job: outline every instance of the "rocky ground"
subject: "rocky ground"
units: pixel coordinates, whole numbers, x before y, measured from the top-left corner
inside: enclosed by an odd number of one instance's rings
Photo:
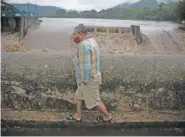
[[[185,41],[185,31],[183,31],[179,29],[177,29],[177,32],[182,36],[184,43]]]
[[[15,33],[13,34],[6,32],[8,33],[2,33],[1,35],[1,39],[2,49],[3,51],[12,52],[23,52],[25,51],[23,43],[19,40],[19,33]]]
[[[137,44],[135,40],[135,39],[131,33],[125,33],[121,34],[113,33],[108,34],[106,33],[102,33],[98,32],[100,33],[93,33],[100,47],[100,52],[103,54],[124,53],[131,53],[129,54],[136,53],[145,53],[152,52],[154,53],[155,51],[152,46],[152,44],[146,35],[142,34],[143,42],[142,44]]]

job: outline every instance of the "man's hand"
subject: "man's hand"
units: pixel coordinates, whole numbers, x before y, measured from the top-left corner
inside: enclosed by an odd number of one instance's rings
[[[86,85],[90,82],[87,80],[86,80],[82,82],[85,86]]]

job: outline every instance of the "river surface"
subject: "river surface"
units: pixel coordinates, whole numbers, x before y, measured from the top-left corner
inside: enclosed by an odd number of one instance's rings
[[[41,29],[45,29],[45,27],[50,27],[53,29],[64,29],[73,27],[81,23],[86,24],[84,25],[97,26],[106,26],[123,27],[130,27],[130,25],[135,24],[133,25],[138,25],[141,27],[141,31],[145,33],[152,32],[150,31],[165,30],[170,30],[178,27],[178,24],[170,22],[164,22],[150,21],[146,21],[128,20],[120,20],[102,19],[93,19],[71,18],[42,18],[43,22],[40,27]]]
[[[160,35],[157,35],[165,31],[171,31],[178,27],[178,24],[170,22],[165,22],[149,21],[145,21],[125,20],[120,20],[100,19],[94,19],[64,18],[41,18],[42,22],[38,28],[33,31],[32,31],[26,36],[24,44],[27,50],[40,49],[47,48],[56,50],[60,50],[60,49],[65,47],[66,48],[70,47],[71,43],[70,36],[72,32],[74,27],[79,24],[82,23],[86,25],[95,26],[107,26],[124,27],[128,27],[131,25],[140,25],[142,33],[147,34],[148,37],[154,37],[153,41],[156,45],[160,46],[159,42],[155,43],[155,40],[160,38]],[[164,49],[156,49],[159,50],[159,51]]]

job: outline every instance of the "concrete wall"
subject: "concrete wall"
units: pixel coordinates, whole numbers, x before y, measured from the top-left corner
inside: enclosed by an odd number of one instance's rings
[[[20,17],[13,17],[15,18],[9,17],[3,17],[2,15],[1,20],[1,31],[4,32],[19,32],[20,28]],[[10,18],[15,20],[16,25],[14,29],[11,28],[8,22],[8,21]]]
[[[27,32],[27,30],[33,26],[38,23],[38,22],[37,18],[32,16],[26,17],[22,16],[21,18],[20,31],[20,40],[22,40],[25,36]]]
[[[101,95],[103,100],[110,109],[115,109],[119,107],[127,109],[185,109],[185,56],[161,56],[123,55],[107,55],[101,56],[101,67],[103,78],[103,83],[101,87]],[[72,100],[76,86],[72,61],[72,55],[68,54],[46,53],[2,53],[2,75],[1,79],[2,85],[1,89],[2,93],[2,107],[7,108],[7,107],[15,109],[32,109],[36,110],[47,109],[63,110],[68,109],[73,109],[74,107]]]
[[[99,32],[114,33],[129,33],[130,32],[130,28],[128,27],[110,27],[106,26],[108,27],[104,26],[87,26],[89,32]]]
[[[179,25],[179,29],[183,30],[184,32],[185,30],[185,23],[183,23]]]
[[[37,18],[35,17],[29,16],[31,17],[25,17],[21,16],[11,17],[13,16],[9,17],[2,17],[4,16],[1,17],[2,23],[1,21],[2,29],[1,28],[2,32],[19,32],[21,27],[24,27],[22,28],[26,29],[37,23]],[[16,26],[14,30],[13,31],[8,23],[9,18],[10,19],[14,19],[16,24]],[[21,19],[23,19],[23,23],[21,23]]]

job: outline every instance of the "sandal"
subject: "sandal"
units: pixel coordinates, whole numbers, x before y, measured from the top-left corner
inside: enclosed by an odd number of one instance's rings
[[[78,120],[73,117],[73,115],[69,115],[66,119],[68,120],[72,120],[78,122],[82,122],[82,120],[80,120],[82,119]]]
[[[111,123],[113,118],[112,118],[108,120],[102,120],[106,123]]]
[[[96,122],[103,123],[111,123],[113,118],[112,118],[108,120],[104,120],[102,116],[97,116],[96,121]]]
[[[101,116],[97,116],[95,122],[98,123],[102,123],[103,121],[103,117]]]

